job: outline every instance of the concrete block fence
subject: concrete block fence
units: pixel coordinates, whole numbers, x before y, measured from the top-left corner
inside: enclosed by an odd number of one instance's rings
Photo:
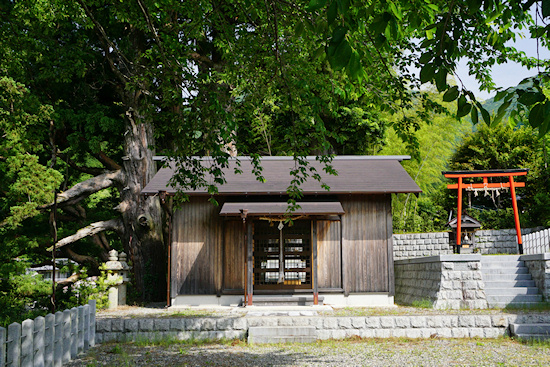
[[[357,317],[252,317],[220,318],[156,319],[97,319],[96,339],[98,343],[118,341],[176,339],[181,340],[198,339],[222,339],[245,338],[250,327],[315,327],[316,339],[337,339],[355,336],[370,338],[383,338],[396,337],[419,338],[441,337],[446,338],[466,338],[470,337],[491,338],[507,335],[510,322],[524,324],[542,322],[550,322],[550,314],[497,314],[495,315],[444,315],[422,316],[379,316]]]
[[[475,309],[483,309],[488,307],[481,270],[481,255],[475,254],[463,255],[446,255],[400,260],[394,262],[395,276],[395,299],[397,303],[410,305],[417,301],[429,300],[435,309],[458,309],[462,308]]]
[[[28,319],[20,323],[11,323],[7,329],[0,327],[0,367],[29,367],[33,366],[48,367],[57,367],[72,360],[80,353],[95,345],[95,326],[96,300],[91,300],[87,305],[40,317],[33,320]]]
[[[421,257],[447,255],[452,254],[453,252],[449,237],[449,232],[435,232],[431,233],[393,234],[394,256],[394,260],[408,259]],[[478,253],[485,255],[488,254],[518,254],[518,249],[515,229],[505,229],[501,230],[479,230],[475,232],[475,243],[474,248],[478,248]],[[522,229],[522,233],[524,244],[529,248],[536,246],[530,246],[531,242],[540,242],[541,240],[532,240],[533,236],[527,236],[532,233],[540,231],[542,227]],[[536,248],[541,251],[542,245],[538,244]],[[532,252],[525,251],[525,253],[540,253],[546,251]],[[543,237],[543,232],[536,238]],[[549,242],[550,236],[547,236]]]

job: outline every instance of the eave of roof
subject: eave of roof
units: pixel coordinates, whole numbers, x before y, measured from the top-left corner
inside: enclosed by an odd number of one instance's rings
[[[420,188],[401,166],[400,161],[411,158],[407,156],[336,156],[331,164],[339,174],[336,176],[325,173],[323,164],[315,160],[315,157],[307,157],[310,164],[321,177],[323,183],[330,187],[329,191],[325,190],[320,183],[311,177],[311,171],[308,180],[300,185],[304,194],[315,195],[338,194],[375,194],[398,193],[421,193]],[[265,157],[261,158],[262,174],[266,182],[260,182],[252,172],[252,165],[250,157],[239,157],[230,159],[228,168],[224,169],[226,183],[218,186],[219,195],[286,195],[292,179],[290,171],[295,168],[293,157]],[[160,170],[142,191],[143,195],[154,195],[160,192],[164,192],[169,195],[175,194],[177,190],[168,184],[174,174],[175,166],[172,162]],[[191,190],[180,190],[190,195],[209,195],[205,189]],[[201,158],[205,165],[209,163],[209,157]],[[237,167],[242,171],[241,175],[234,172]],[[240,163],[240,167],[236,165],[237,159]]]
[[[461,219],[461,227],[464,228],[479,228],[481,227],[481,223],[474,218],[465,214],[462,214]],[[456,229],[458,220],[456,216],[447,223],[447,226],[452,227],[450,228]]]
[[[242,203],[234,202],[225,202],[222,207],[219,214],[223,216],[241,216],[241,210],[247,210],[247,216],[259,216],[282,215],[287,215],[288,203],[284,202],[246,202]],[[339,215],[345,213],[340,202],[298,202],[296,203],[299,207],[292,211],[292,215]]]

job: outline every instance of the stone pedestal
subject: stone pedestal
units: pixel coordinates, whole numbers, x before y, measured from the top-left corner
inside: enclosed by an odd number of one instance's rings
[[[107,280],[113,285],[109,288],[108,295],[109,303],[108,308],[112,309],[126,304],[126,283],[130,280],[128,276],[129,268],[128,264],[126,262],[126,255],[123,251],[119,254],[116,250],[111,250],[109,253],[109,261],[106,262],[105,266],[105,270],[107,273]]]

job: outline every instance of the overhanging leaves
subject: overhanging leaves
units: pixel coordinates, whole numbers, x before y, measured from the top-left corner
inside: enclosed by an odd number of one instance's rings
[[[314,11],[318,10],[322,8],[326,5],[327,1],[328,0],[312,0],[309,2],[308,9],[310,11]]]
[[[465,116],[469,113],[471,108],[471,104],[467,102],[465,95],[461,95],[458,100],[457,103],[457,117],[460,118]]]
[[[529,91],[524,93],[518,98],[518,102],[527,106],[530,106],[536,103],[544,101],[546,98],[543,93],[539,92],[533,92]]]
[[[459,94],[459,91],[458,86],[453,86],[447,90],[444,94],[443,97],[443,101],[447,102],[451,102],[458,98]]]

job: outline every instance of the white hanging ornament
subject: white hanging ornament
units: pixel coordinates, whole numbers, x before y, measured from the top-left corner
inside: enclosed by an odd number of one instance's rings
[[[284,227],[284,225],[282,221],[281,221],[278,226],[279,231],[281,231]]]

